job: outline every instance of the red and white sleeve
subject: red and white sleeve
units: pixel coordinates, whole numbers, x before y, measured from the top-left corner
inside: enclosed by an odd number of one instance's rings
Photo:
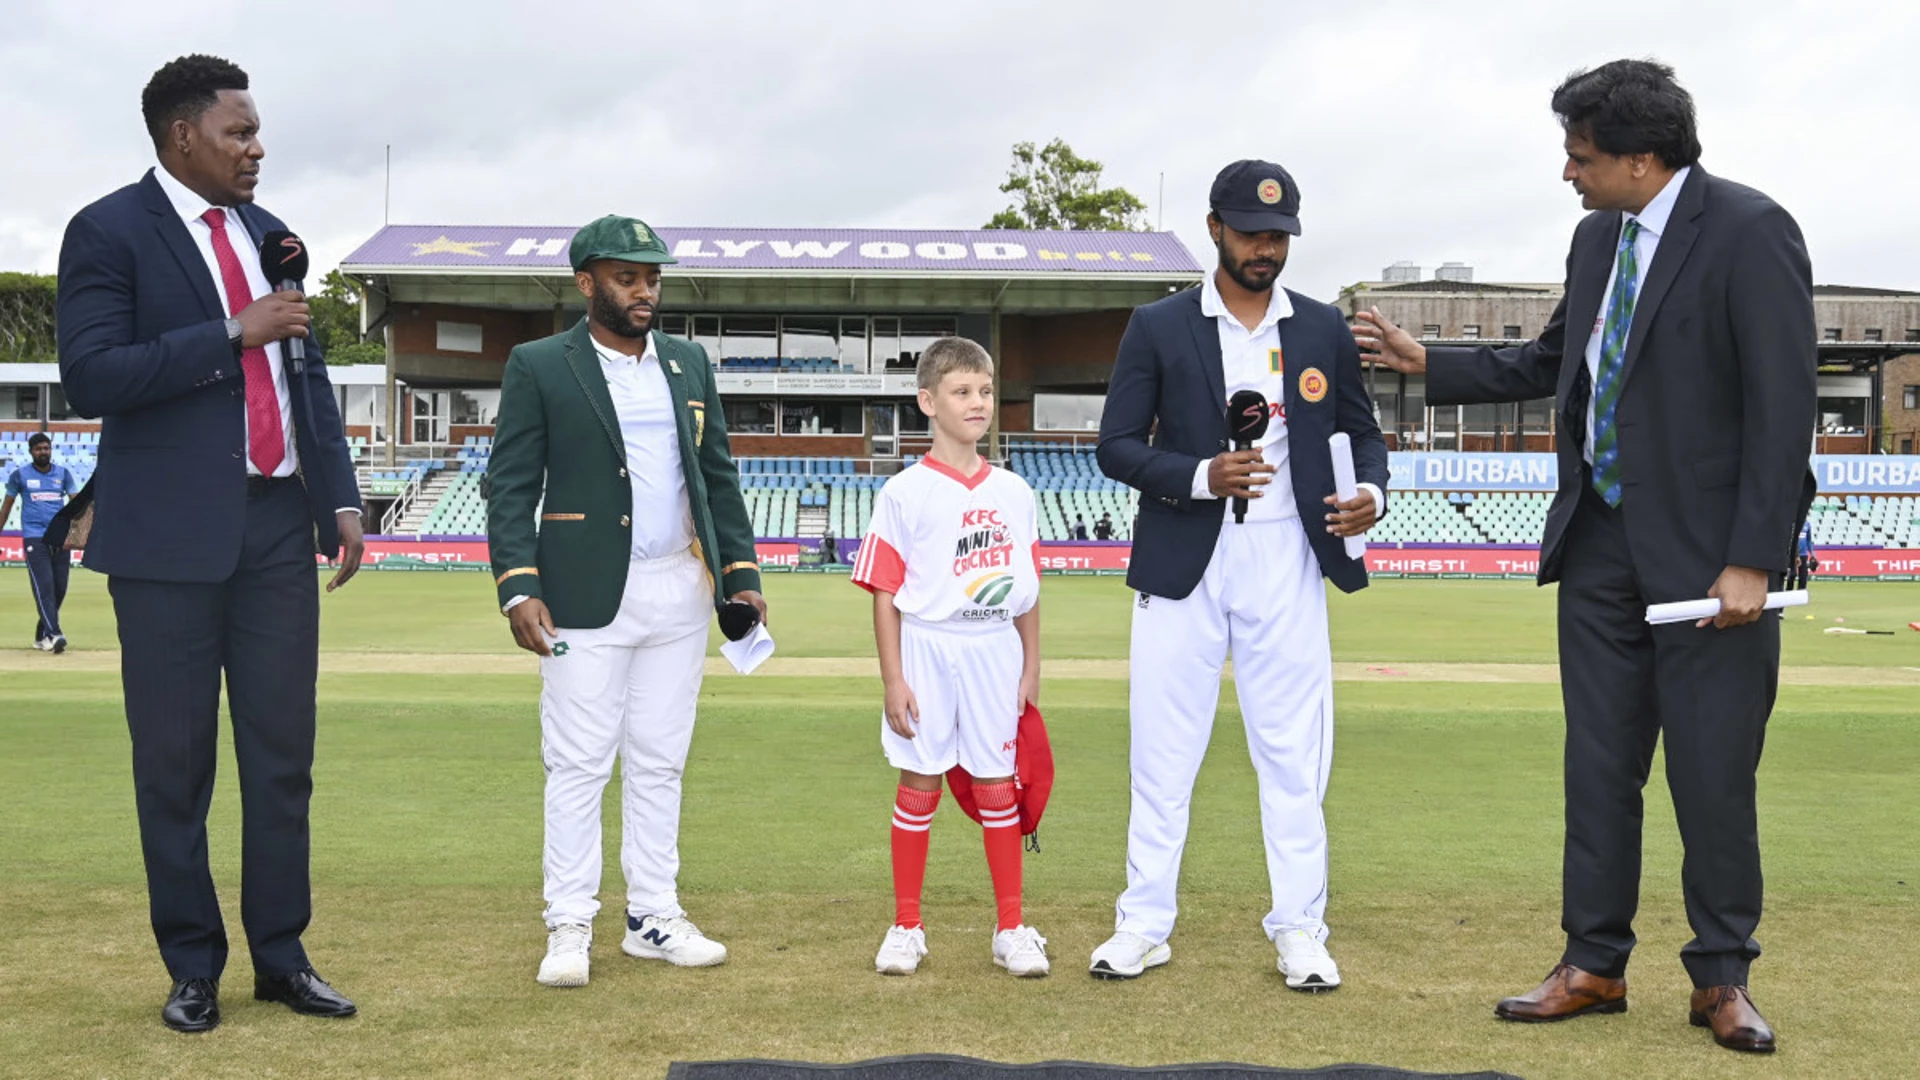
[[[908,546],[902,525],[902,515],[896,498],[884,486],[877,497],[868,530],[863,538],[854,562],[852,581],[870,592],[898,593],[904,584],[906,568],[901,550]]]

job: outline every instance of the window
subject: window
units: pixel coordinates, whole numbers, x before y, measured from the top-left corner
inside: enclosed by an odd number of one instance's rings
[[[1098,431],[1105,395],[1081,394],[1058,394],[1036,393],[1033,400],[1033,424],[1036,431]]]
[[[1506,422],[1511,420],[1511,406],[1502,404],[1469,404],[1462,408],[1462,423],[1467,433],[1479,435],[1490,435],[1498,433]]]
[[[920,408],[916,400],[908,400],[900,406],[897,416],[898,432],[903,435],[925,435],[930,433],[930,419]]]
[[[784,402],[780,410],[780,430],[783,435],[858,435],[864,432],[862,403],[856,399],[789,399]]]
[[[716,363],[721,359],[720,340],[720,319],[715,316],[696,316],[691,319],[692,325],[693,341],[704,348],[710,359]]]
[[[949,318],[901,318],[899,356],[905,367],[916,364],[923,350],[937,338],[956,335],[955,319]]]
[[[1866,421],[1867,398],[1862,397],[1820,397],[1817,402],[1820,430],[1830,433],[1851,433],[1863,431]]]
[[[49,384],[47,421],[68,421],[81,419],[69,406],[62,384]]]
[[[1905,340],[1909,342],[1920,342],[1920,328],[1910,328],[1906,331]]]
[[[39,397],[40,391],[38,386],[0,386],[0,420],[31,420],[38,421],[40,417]]]
[[[436,351],[478,353],[482,351],[482,328],[479,324],[447,321],[436,321]]]
[[[874,318],[872,322],[871,358],[874,364],[886,370],[898,370],[903,366],[900,359],[900,320],[896,318]],[[910,369],[913,365],[909,363],[904,366]]]
[[[1424,339],[1433,339],[1440,337],[1441,327],[1437,324],[1423,324],[1420,337]]]
[[[1902,407],[1907,410],[1920,409],[1920,385],[1908,385],[1903,388],[1903,398]]]
[[[411,395],[412,442],[416,444],[445,443],[448,438],[447,420],[449,404],[447,392],[416,392]]]
[[[688,316],[676,314],[660,314],[656,313],[649,328],[665,334],[684,338],[688,336]]]
[[[1555,405],[1554,398],[1526,400],[1520,404],[1520,420],[1524,433],[1538,435],[1545,434],[1552,430]]]
[[[1520,325],[1516,324],[1505,324],[1503,327],[1503,337],[1509,340],[1518,340],[1522,338],[1522,329]]]
[[[499,390],[452,391],[451,422],[458,425],[489,425],[495,422],[500,394]]]
[[[836,337],[839,321],[836,317],[805,317],[791,316],[783,319],[779,356],[791,358],[838,358]]]
[[[1462,328],[1462,338],[1467,339],[1478,339],[1481,335],[1481,328],[1480,324],[1465,324]]]
[[[1902,454],[1910,454],[1914,453],[1915,445],[1915,439],[1911,436],[1903,436],[1899,441],[1899,452]]]
[[[838,346],[838,355],[843,369],[864,374],[868,369],[868,332],[867,319],[863,317],[847,317],[841,319]]]
[[[1828,342],[1838,342],[1842,340],[1842,333],[1841,328],[1829,327],[1822,330],[1822,340]]]
[[[726,428],[730,434],[747,434],[770,435],[776,433],[776,409],[772,399],[735,397],[722,400]]]
[[[776,316],[750,316],[728,315],[721,322],[720,356],[725,359],[744,357],[772,358],[779,355]]]
[[[1879,328],[1866,328],[1864,332],[1863,340],[1870,342],[1881,342],[1883,339],[1883,330]]]

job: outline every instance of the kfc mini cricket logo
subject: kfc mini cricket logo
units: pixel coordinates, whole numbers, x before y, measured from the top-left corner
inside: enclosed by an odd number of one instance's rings
[[[1328,387],[1324,374],[1317,368],[1308,368],[1302,373],[1299,383],[1300,396],[1307,402],[1317,403],[1325,397]]]

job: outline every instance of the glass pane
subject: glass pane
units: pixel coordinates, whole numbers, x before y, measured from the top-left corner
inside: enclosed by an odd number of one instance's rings
[[[79,419],[68,404],[63,388],[60,384],[49,384],[49,399],[47,419],[51,421],[62,421]]]
[[[721,357],[729,359],[740,357],[775,357],[779,355],[777,340],[777,319],[773,316],[730,316],[724,317],[722,324]]]
[[[775,404],[772,399],[758,398],[728,398],[723,401],[725,424],[730,434],[773,434],[776,430],[775,415]]]
[[[1036,431],[1098,431],[1105,395],[1035,394],[1033,401],[1033,423]]]
[[[492,424],[497,413],[500,392],[496,390],[453,391],[451,405],[451,423],[465,425],[479,425]]]
[[[916,401],[911,400],[901,405],[898,411],[898,429],[900,434],[910,434],[923,435],[930,432],[930,418],[923,414]]]
[[[868,408],[869,426],[872,434],[877,438],[893,437],[895,412],[893,404],[873,404]]]
[[[835,338],[839,320],[832,317],[790,317],[782,319],[782,331],[778,356],[789,358],[835,358],[839,354]]]
[[[955,319],[950,318],[939,318],[918,317],[901,319],[899,354],[906,366],[917,363],[920,355],[929,344],[938,338],[955,335],[956,329]]]
[[[871,352],[873,364],[886,370],[910,369],[913,365],[910,360],[903,365],[900,359],[900,320],[896,318],[874,318],[873,323],[873,338]]]
[[[838,351],[842,366],[852,372],[865,374],[868,369],[868,326],[865,317],[849,317],[840,319]]]
[[[655,314],[651,328],[665,334],[683,338],[687,336],[687,316],[678,314]]]
[[[863,411],[859,400],[803,399],[784,401],[781,410],[781,433],[788,435],[855,435],[863,433]]]
[[[694,342],[704,348],[710,360],[717,362],[721,357],[720,344],[720,319],[716,316],[693,316],[692,321]]]

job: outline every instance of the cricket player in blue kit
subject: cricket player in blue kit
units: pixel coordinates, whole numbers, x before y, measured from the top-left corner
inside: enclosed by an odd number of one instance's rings
[[[68,587],[70,560],[66,553],[51,551],[44,541],[47,525],[80,486],[70,471],[63,466],[53,464],[51,438],[44,433],[36,433],[28,439],[31,462],[7,476],[4,502],[0,502],[0,523],[8,519],[16,499],[22,500],[22,533],[29,580],[38,616],[34,648],[60,654],[68,644],[59,626],[58,615]]]

